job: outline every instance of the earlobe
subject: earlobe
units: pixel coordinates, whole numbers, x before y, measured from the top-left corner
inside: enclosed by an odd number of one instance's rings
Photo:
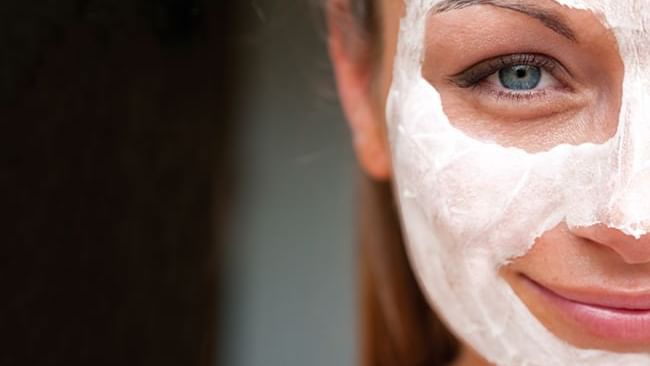
[[[391,176],[391,163],[389,151],[387,144],[383,142],[384,138],[383,136],[370,137],[357,134],[353,132],[354,134],[354,147],[360,164],[368,175],[377,180],[388,180]]]
[[[369,41],[362,38],[358,28],[349,10],[347,0],[333,0],[328,3],[327,16],[329,35],[328,43],[340,100],[353,136],[353,141],[358,161],[366,173],[377,180],[385,180],[390,178],[391,172],[390,154],[383,126],[384,121],[383,112],[384,108],[371,91],[372,63]]]

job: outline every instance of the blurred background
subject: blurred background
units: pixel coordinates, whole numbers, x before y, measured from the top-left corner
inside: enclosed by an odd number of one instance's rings
[[[3,334],[0,365],[284,365],[354,365],[357,355],[355,206],[356,168],[345,123],[338,105],[325,46],[325,29],[315,0],[265,0],[243,1],[211,0],[27,0],[0,3],[0,110],[5,167],[0,182],[6,194],[4,249],[0,259],[0,328]]]
[[[355,163],[346,125],[339,109],[325,46],[325,31],[316,2],[300,0],[264,0],[252,2],[239,2],[237,14],[241,22],[233,42],[242,72],[237,81],[240,94],[235,103],[234,119],[238,126],[235,160],[237,198],[232,207],[232,229],[225,257],[225,297],[220,340],[223,347],[220,365],[355,365],[356,288],[354,227],[355,215]]]

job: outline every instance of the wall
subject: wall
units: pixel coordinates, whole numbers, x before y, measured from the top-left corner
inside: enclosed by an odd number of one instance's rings
[[[355,202],[355,164],[345,123],[338,107],[325,47],[323,26],[319,22],[319,13],[307,1],[293,0],[242,1],[237,13],[239,26],[233,34],[239,65],[237,103],[234,122],[238,132],[235,144],[237,148],[234,179],[236,196],[231,218],[233,223],[223,269],[225,302],[221,322],[219,365],[237,366],[354,365],[356,358],[355,242],[354,237]]]

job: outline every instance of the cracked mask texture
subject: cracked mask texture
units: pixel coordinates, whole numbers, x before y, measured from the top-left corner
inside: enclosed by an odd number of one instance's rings
[[[625,67],[621,108],[617,133],[603,144],[558,145],[546,151],[533,153],[520,149],[474,139],[453,127],[443,110],[440,95],[421,75],[427,17],[438,0],[405,0],[405,16],[401,20],[392,84],[388,98],[387,117],[398,198],[409,254],[417,276],[430,303],[456,334],[491,362],[504,366],[525,365],[649,365],[649,354],[619,354],[605,351],[578,349],[551,334],[530,312],[498,273],[499,268],[513,259],[526,254],[541,235],[562,223],[575,227],[602,224],[638,238],[647,233],[650,225],[650,205],[643,204],[650,195],[650,143],[650,123],[648,115],[650,83],[650,49],[645,25],[650,19],[650,1],[557,1],[568,7],[589,10],[600,16],[615,35]]]

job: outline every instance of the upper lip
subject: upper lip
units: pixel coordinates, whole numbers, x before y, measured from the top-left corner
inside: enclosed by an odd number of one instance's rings
[[[646,290],[615,290],[598,287],[569,288],[538,282],[528,277],[526,278],[535,284],[569,301],[590,306],[612,309],[644,311],[650,310],[650,289]]]

